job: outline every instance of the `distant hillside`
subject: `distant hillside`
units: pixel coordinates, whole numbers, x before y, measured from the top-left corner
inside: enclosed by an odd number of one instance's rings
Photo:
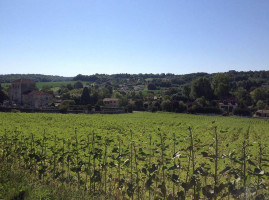
[[[8,74],[6,75],[0,75],[0,83],[9,83],[15,80],[22,78],[29,79],[33,80],[37,82],[56,82],[69,81],[73,79],[73,77],[69,77],[57,76],[50,75],[34,74]]]
[[[201,77],[205,77],[212,80],[216,73],[211,74],[207,73],[199,72],[201,73],[194,73],[182,75],[178,75],[169,73],[165,74],[166,73],[156,74],[115,74],[109,75],[105,74],[83,75],[79,74],[72,79],[75,81],[79,81],[98,82],[100,83],[109,81],[110,82],[117,82],[118,84],[125,83],[130,83],[139,82],[141,83],[151,81],[153,80],[155,82],[160,80],[165,81],[165,84],[170,84],[170,86],[177,86],[187,84],[191,84],[192,81],[197,79]],[[238,83],[247,88],[249,87],[256,86],[254,87],[260,86],[263,84],[269,84],[269,71],[258,71],[238,72],[234,70],[227,72],[223,72],[231,77],[231,83]]]
[[[74,77],[68,77],[47,75],[37,74],[16,74],[0,75],[0,83],[9,83],[17,79],[24,78],[31,79],[37,82],[52,82],[75,81],[93,82],[100,83],[109,82],[117,84],[143,84],[147,82],[159,82],[161,81],[164,87],[176,87],[182,85],[189,84],[193,81],[201,77],[205,77],[212,80],[216,73],[211,74],[207,73],[199,72],[200,73],[195,73],[180,75],[170,73],[152,74],[126,74],[128,73],[120,74],[114,74],[110,75],[104,74],[84,75],[80,74]],[[247,72],[231,70],[231,71],[223,73],[229,75],[232,84],[236,83],[242,86],[247,89],[250,89],[250,87],[256,87],[260,86],[264,84],[269,84],[269,71],[247,71]]]

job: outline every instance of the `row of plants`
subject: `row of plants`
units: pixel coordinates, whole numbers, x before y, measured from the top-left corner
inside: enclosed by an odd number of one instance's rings
[[[131,129],[127,132],[119,130],[117,134],[111,134],[107,131],[101,134],[93,132],[78,134],[79,129],[74,130],[69,138],[62,137],[43,131],[43,133],[27,133],[17,128],[10,130],[5,130],[1,134],[0,146],[1,152],[1,165],[6,166],[9,171],[20,169],[30,174],[33,181],[39,181],[44,184],[53,184],[58,187],[63,186],[73,191],[80,191],[84,198],[105,199],[197,199],[268,199],[269,195],[268,190],[269,178],[268,168],[269,158],[267,143],[250,126],[246,129],[238,129],[231,132],[227,130],[218,128],[213,121],[211,126],[207,128],[204,138],[197,134],[197,127],[187,127],[184,132],[167,133],[164,129],[158,129],[154,132],[148,133],[144,131],[138,133]]]

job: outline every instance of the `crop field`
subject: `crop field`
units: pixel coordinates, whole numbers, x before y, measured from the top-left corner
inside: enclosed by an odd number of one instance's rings
[[[36,82],[36,86],[38,89],[42,89],[43,86],[46,86],[54,88],[55,87],[67,86],[69,84],[73,85],[78,81],[63,81],[61,82]],[[10,85],[10,83],[1,83],[1,86],[5,88],[8,88]],[[80,81],[84,84],[88,83],[84,81]]]
[[[12,171],[18,169],[28,174],[33,183],[51,184],[56,188],[64,187],[73,192],[66,193],[64,199],[204,199],[269,199],[269,120],[246,118],[211,116],[165,113],[140,113],[112,115],[56,114],[0,113],[0,158],[2,166],[9,166],[5,169]],[[0,198],[9,199],[8,186],[0,182]]]

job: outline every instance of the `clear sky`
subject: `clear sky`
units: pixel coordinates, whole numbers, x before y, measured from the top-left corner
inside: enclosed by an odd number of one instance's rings
[[[19,73],[37,73],[53,75],[74,76],[80,73],[86,75],[98,73],[112,74],[117,73],[168,73],[183,74],[197,72],[222,72],[234,69],[239,71],[258,70],[269,70],[269,0],[135,0],[0,0],[0,74]]]

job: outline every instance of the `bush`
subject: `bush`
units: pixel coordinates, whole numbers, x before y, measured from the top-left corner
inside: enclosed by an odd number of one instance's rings
[[[186,111],[186,103],[185,105],[183,101],[180,101],[178,105],[178,107],[176,111],[177,112],[182,112]]]
[[[12,109],[11,112],[14,113],[20,113],[21,111],[16,109]]]
[[[75,83],[74,86],[75,89],[83,88],[83,83],[79,81]]]
[[[92,111],[92,107],[93,109],[92,105],[88,104],[87,107],[88,111]]]
[[[222,114],[222,110],[217,107],[206,107],[194,106],[193,108],[188,111],[193,114],[196,113],[202,113],[207,114],[205,113],[212,114]]]
[[[148,86],[148,90],[156,90],[157,88],[155,84],[151,83],[149,83]]]
[[[65,100],[60,104],[63,105],[75,105],[75,101],[73,100]]]
[[[251,116],[251,111],[247,109],[243,108],[236,108],[233,112],[234,115],[245,116]]]
[[[153,106],[151,110],[152,114],[153,113],[158,111],[158,108],[154,106]]]
[[[132,113],[133,111],[133,105],[129,104],[125,107],[125,111],[128,113]]]
[[[67,113],[68,109],[69,109],[69,105],[67,105],[61,104],[59,110],[61,113]]]
[[[100,105],[96,104],[98,105],[95,105],[95,111],[101,111],[101,109]]]
[[[64,100],[61,104],[59,110],[61,113],[65,113],[69,110],[69,106],[71,105],[75,105],[75,101],[73,100]]]

